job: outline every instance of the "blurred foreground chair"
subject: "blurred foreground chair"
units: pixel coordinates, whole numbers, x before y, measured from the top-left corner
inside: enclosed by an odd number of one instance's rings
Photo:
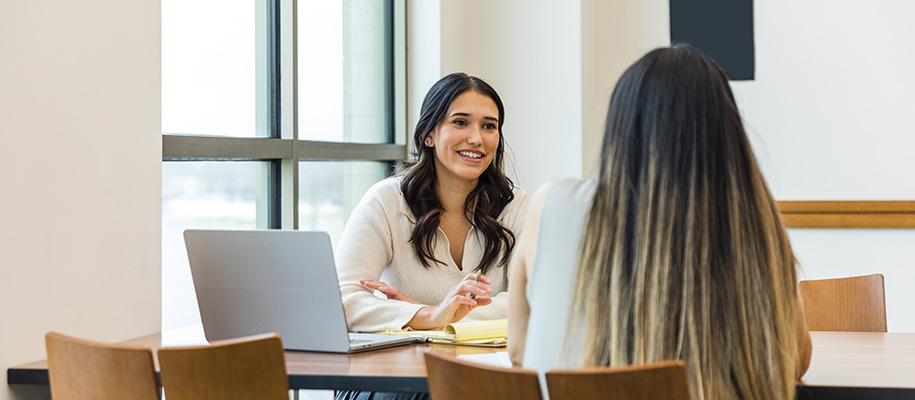
[[[432,400],[517,399],[529,399],[534,400],[541,399],[540,389],[537,374],[533,371],[514,368],[503,368],[468,362],[452,357],[430,351],[425,353],[425,359],[430,396]]]
[[[100,343],[73,337],[50,331],[46,336],[46,344],[51,395],[54,400],[78,400],[86,399],[105,400],[110,399],[159,400],[159,391],[154,364],[152,350],[146,346]]]
[[[278,334],[264,334],[213,342],[206,346],[166,347],[160,348],[157,353],[160,367],[162,384],[167,400],[219,400],[244,399],[289,400],[289,384],[282,341]]]
[[[882,274],[869,275],[837,279],[807,280],[799,281],[799,291],[804,307],[805,316],[809,330],[814,331],[883,332],[887,332],[886,321],[884,279]]]
[[[620,367],[596,367],[560,370],[551,370],[545,374],[550,400],[609,398],[621,400],[690,400],[690,392],[684,363],[679,360],[672,360],[643,365],[636,365]]]

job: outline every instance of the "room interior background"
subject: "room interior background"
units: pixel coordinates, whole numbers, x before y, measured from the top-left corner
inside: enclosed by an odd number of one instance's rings
[[[119,341],[156,332],[161,328],[162,131],[161,122],[161,1],[92,0],[81,2],[4,2],[0,8],[0,123],[3,194],[0,209],[0,366],[7,367],[44,358],[43,334],[50,329],[104,341]],[[777,200],[915,200],[915,158],[910,156],[915,141],[907,115],[915,106],[915,53],[911,49],[915,4],[903,0],[794,2],[775,0],[755,2],[756,80],[732,83],[760,162]],[[500,92],[507,107],[506,140],[510,142],[513,180],[530,192],[552,177],[592,177],[610,90],[625,67],[651,48],[668,44],[667,0],[557,1],[413,0],[407,2],[408,124],[412,127],[424,91],[443,74],[459,70],[485,78]],[[793,242],[807,279],[885,273],[889,331],[915,332],[915,319],[906,309],[915,299],[909,287],[915,280],[915,229],[790,229]],[[45,388],[3,386],[0,400],[42,398]]]

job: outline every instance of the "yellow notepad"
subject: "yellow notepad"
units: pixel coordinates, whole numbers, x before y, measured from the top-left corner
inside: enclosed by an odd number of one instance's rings
[[[406,335],[420,337],[424,338],[433,343],[438,343],[495,347],[500,347],[505,346],[507,333],[507,319],[501,319],[497,320],[468,322],[458,322],[446,325],[443,330],[420,330],[386,331],[385,334]]]

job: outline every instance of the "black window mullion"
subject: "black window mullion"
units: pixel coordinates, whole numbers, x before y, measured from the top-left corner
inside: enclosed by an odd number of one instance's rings
[[[267,189],[269,193],[268,198],[268,229],[281,229],[282,201],[280,194],[281,171],[282,161],[280,160],[269,161],[269,172],[268,176],[269,182]]]
[[[395,103],[395,75],[394,60],[395,48],[394,44],[395,30],[394,5],[394,0],[385,0],[385,13],[384,17],[385,29],[385,36],[384,40],[385,44],[385,70],[386,81],[385,85],[386,99],[385,109],[387,137],[388,143],[396,143],[395,139],[396,119],[395,114],[396,110]]]
[[[281,138],[281,45],[280,0],[268,0],[268,20],[267,27],[269,34],[269,38],[268,55],[270,64],[268,70],[268,84],[270,100],[268,103],[270,108],[269,113],[270,117],[270,137],[275,138]]]
[[[269,106],[270,124],[270,137],[276,139],[282,138],[281,123],[281,44],[281,0],[268,0],[268,17],[267,28],[269,35],[268,57],[270,62],[268,70]],[[268,193],[268,228],[273,229],[282,229],[282,190],[283,192],[282,165],[283,159],[270,161],[267,187]],[[296,143],[293,139],[290,143],[292,151],[291,156],[295,156]],[[292,207],[297,207],[297,202],[293,202]]]

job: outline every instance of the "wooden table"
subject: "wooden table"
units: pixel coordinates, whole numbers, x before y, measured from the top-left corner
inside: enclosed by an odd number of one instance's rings
[[[915,333],[859,333],[813,332],[813,355],[810,368],[799,384],[799,399],[915,399]],[[422,344],[372,351],[353,355],[286,351],[287,370],[291,389],[346,389],[423,392],[428,391],[423,353],[432,350],[455,355],[493,352],[497,349]],[[47,365],[45,360],[8,369],[8,384],[48,384]],[[157,334],[129,341],[128,343],[145,344],[155,348],[161,347],[161,336]]]
[[[798,389],[800,398],[821,399],[915,399],[915,333],[858,333],[836,332],[811,332],[813,351],[810,368],[802,378]]]

